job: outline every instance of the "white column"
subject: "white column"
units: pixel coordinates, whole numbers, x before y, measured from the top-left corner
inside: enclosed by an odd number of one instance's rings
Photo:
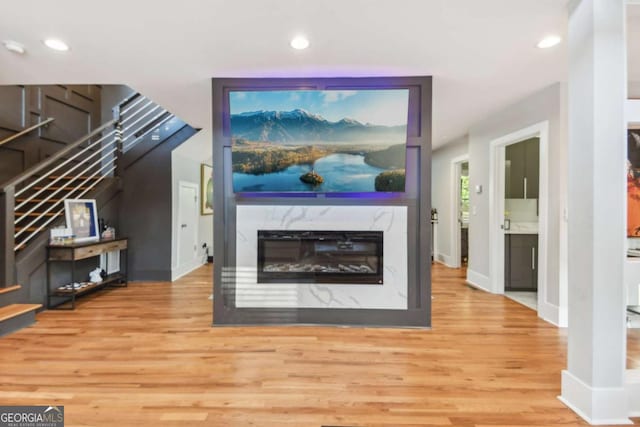
[[[562,401],[592,424],[628,424],[628,397],[625,387],[625,367],[626,345],[624,275],[626,203],[625,167],[626,157],[626,124],[624,118],[626,80],[625,0],[573,0],[570,5],[569,34],[569,182],[568,250],[569,308],[568,368],[562,374]]]

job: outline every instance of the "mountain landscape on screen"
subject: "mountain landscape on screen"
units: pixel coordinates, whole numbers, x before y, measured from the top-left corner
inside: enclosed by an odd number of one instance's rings
[[[408,90],[390,90],[230,92],[230,124],[233,146],[232,155],[234,192],[404,192],[405,177],[408,98]]]

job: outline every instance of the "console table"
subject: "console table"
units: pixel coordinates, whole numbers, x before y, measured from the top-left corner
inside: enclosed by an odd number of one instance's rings
[[[59,245],[47,245],[47,309],[62,308],[65,304],[70,302],[70,310],[75,309],[76,298],[107,286],[127,287],[127,258],[128,238],[116,238],[114,239]],[[99,283],[88,283],[80,289],[61,289],[61,285],[54,289],[51,286],[51,267],[53,263],[65,262],[69,264],[71,280],[71,284],[75,282],[76,261],[107,254],[115,251],[120,251],[121,271],[107,276]],[[56,303],[52,304],[53,299]],[[124,264],[124,273],[122,269]]]

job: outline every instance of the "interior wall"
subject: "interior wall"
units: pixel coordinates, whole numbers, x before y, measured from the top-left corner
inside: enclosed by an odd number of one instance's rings
[[[481,194],[471,191],[470,199],[469,251],[468,280],[486,289],[491,289],[491,276],[490,219],[489,215],[490,149],[491,142],[498,138],[541,122],[549,121],[549,161],[548,180],[551,185],[548,207],[548,243],[547,276],[541,279],[547,283],[547,293],[548,303],[554,305],[559,312],[560,306],[566,306],[565,296],[560,294],[561,284],[566,282],[565,272],[561,266],[566,266],[566,261],[562,262],[563,249],[566,245],[566,228],[563,218],[563,213],[566,207],[567,141],[566,84],[557,83],[538,91],[505,109],[494,114],[469,129],[470,189],[480,185],[484,188]]]
[[[436,260],[450,266],[454,264],[454,260],[451,258],[453,250],[451,246],[452,236],[452,220],[453,216],[452,207],[452,200],[455,196],[457,189],[457,183],[452,181],[451,161],[454,159],[464,155],[468,155],[468,149],[469,139],[466,135],[434,151],[432,155],[432,207],[437,209],[438,213],[438,222],[435,226],[435,252],[434,256]]]
[[[632,81],[628,83],[628,98],[633,99],[640,99],[640,81]]]

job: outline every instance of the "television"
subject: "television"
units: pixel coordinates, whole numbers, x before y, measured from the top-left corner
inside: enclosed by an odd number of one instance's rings
[[[230,129],[232,144],[232,177],[234,193],[272,192],[358,193],[379,192],[405,192],[406,151],[409,90],[377,88],[349,90],[230,90],[229,95]]]

